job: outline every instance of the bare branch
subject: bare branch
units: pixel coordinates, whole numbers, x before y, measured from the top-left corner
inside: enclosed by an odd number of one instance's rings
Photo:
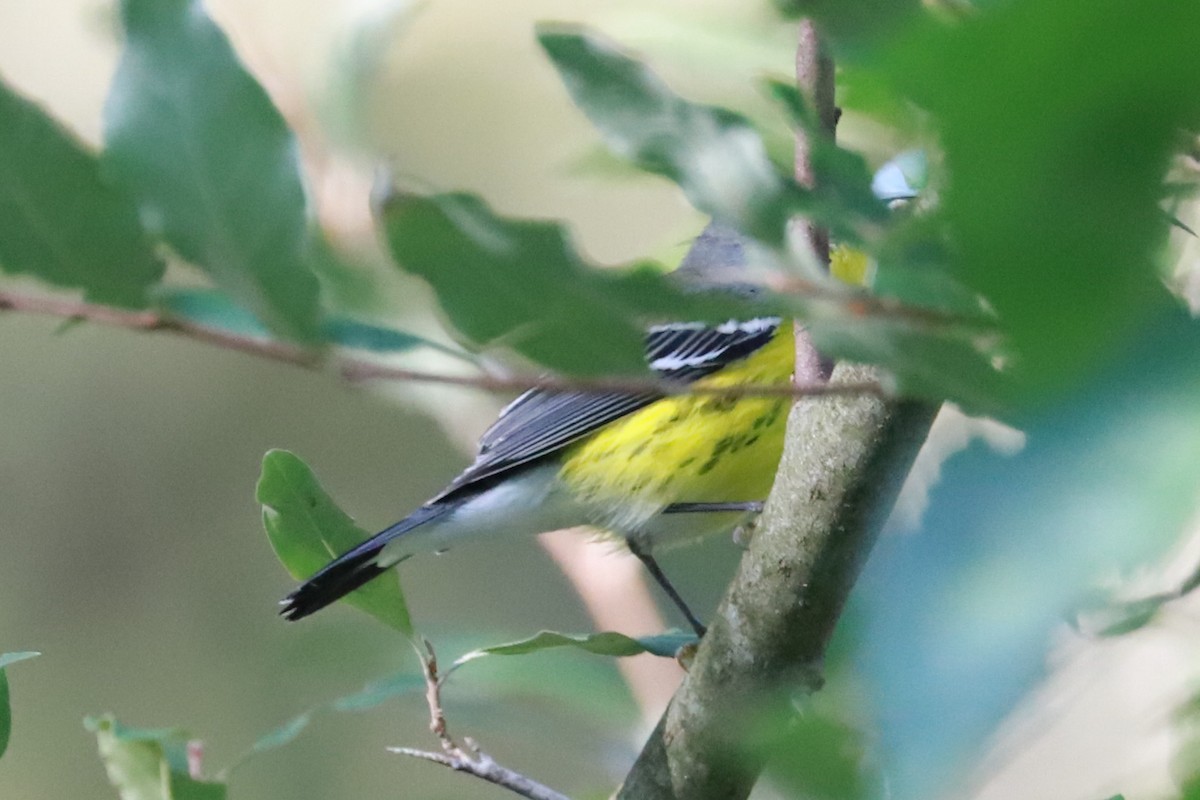
[[[477,750],[469,756],[462,754],[453,755],[404,747],[390,747],[391,752],[437,763],[457,771],[469,774],[531,800],[569,800],[568,797],[522,775],[498,764],[487,754]]]
[[[570,800],[567,797],[515,771],[501,765],[480,749],[474,740],[464,737],[462,747],[449,735],[446,718],[440,702],[441,680],[439,676],[436,655],[430,642],[422,639],[425,651],[421,659],[426,685],[426,698],[430,715],[430,728],[441,744],[443,752],[439,753],[406,747],[392,747],[387,749],[391,752],[433,762],[476,777],[532,800]]]
[[[827,136],[832,140],[836,127],[838,112],[834,100],[834,65],[811,19],[805,19],[800,22],[796,60],[797,86],[817,115],[818,131],[796,130],[794,175],[798,183],[809,188],[816,187],[816,176],[812,161],[812,144],[810,136]],[[801,220],[810,247],[815,257],[823,264],[829,264],[829,231],[806,220]]]
[[[745,397],[801,397],[863,395],[886,396],[887,392],[878,381],[834,387],[819,382],[796,385],[749,385],[729,387],[700,386],[650,378],[566,378],[522,375],[504,376],[487,374],[457,375],[420,371],[341,354],[330,354],[288,343],[202,325],[153,310],[128,310],[67,299],[0,291],[0,310],[44,315],[150,332],[167,332],[266,359],[311,369],[322,369],[331,364],[347,382],[356,383],[372,380],[390,380],[433,383],[458,386],[492,392],[517,392],[533,389],[556,391],[616,392],[633,394],[692,395],[736,398]]]

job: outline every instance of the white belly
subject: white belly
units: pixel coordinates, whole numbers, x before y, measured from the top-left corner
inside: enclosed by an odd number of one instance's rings
[[[418,553],[439,552],[476,539],[528,535],[579,526],[590,526],[621,539],[635,538],[646,552],[671,547],[716,534],[727,534],[750,517],[744,512],[684,513],[662,514],[646,508],[631,514],[629,509],[610,509],[583,505],[571,499],[557,478],[559,464],[528,469],[471,498],[447,515],[411,530],[387,543],[377,562],[385,568]]]

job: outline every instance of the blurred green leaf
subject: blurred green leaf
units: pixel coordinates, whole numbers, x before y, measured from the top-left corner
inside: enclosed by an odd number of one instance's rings
[[[424,676],[406,672],[401,672],[370,683],[358,692],[338,698],[330,706],[334,711],[351,712],[365,710],[375,707],[393,697],[424,689],[426,685]]]
[[[866,769],[864,734],[841,722],[810,714],[802,713],[765,739],[762,754],[768,758],[766,769],[772,783],[792,797],[808,800],[863,800],[880,796],[881,783],[878,776]]]
[[[871,286],[875,296],[893,299],[910,306],[937,310],[986,323],[999,335],[1001,328],[1000,321],[986,311],[986,304],[978,293],[971,290],[956,278],[953,253],[946,240],[948,235],[945,221],[934,216],[911,213],[911,206],[895,211],[895,220],[876,254],[876,276]]]
[[[51,117],[0,81],[0,271],[33,275],[54,285],[82,288],[89,301],[136,308],[145,305],[147,289],[161,279],[164,267],[145,238],[132,201],[102,178],[99,160]]]
[[[34,651],[20,651],[18,652],[11,652],[0,654],[0,670],[13,664],[39,656],[42,653]]]
[[[306,252],[306,262],[318,279],[323,308],[347,311],[367,311],[387,308],[386,292],[381,289],[378,271],[362,263],[362,259],[355,254],[331,243],[319,220],[311,219],[309,227],[309,240]]]
[[[252,745],[250,749],[229,768],[229,773],[256,755],[280,748],[294,741],[314,720],[320,714],[328,711],[347,712],[356,712],[376,707],[387,700],[400,695],[423,690],[426,684],[423,676],[402,672],[371,683],[359,691],[308,710],[292,718],[280,726],[259,737]]]
[[[164,237],[181,256],[206,270],[225,289],[279,333],[311,342],[318,336],[318,284],[308,265],[310,238],[294,137],[260,85],[244,70],[222,32],[208,18],[199,0],[122,0],[121,9],[126,35],[125,49],[105,109],[106,166],[137,196],[144,223]]]
[[[245,337],[266,340],[271,338],[271,333],[258,318],[244,307],[234,302],[224,292],[208,289],[189,289],[167,288],[156,294],[156,305],[169,316],[191,323]]]
[[[965,319],[959,321],[936,313],[926,317],[919,307],[906,308],[893,312],[875,312],[854,316],[843,307],[827,313],[819,304],[805,303],[799,313],[820,352],[834,358],[879,365],[890,372],[894,379],[893,390],[900,395],[957,402],[972,413],[997,412],[1005,378],[990,364],[998,341],[992,328]]]
[[[1120,636],[1141,629],[1154,620],[1163,606],[1172,600],[1177,599],[1177,595],[1170,592],[1116,604],[1109,604],[1095,608],[1084,609],[1072,618],[1073,626],[1086,635],[1097,637],[1111,637]]]
[[[40,653],[29,651],[0,654],[0,758],[6,751],[11,737],[12,727],[12,721],[9,688],[5,668],[10,665],[40,655]]]
[[[283,450],[271,450],[264,456],[261,475],[256,489],[256,499],[262,504],[264,528],[279,559],[294,578],[304,581],[332,559],[366,540],[369,535],[338,507],[320,485],[308,466],[294,454]],[[398,631],[411,641],[415,634],[396,571],[390,570],[345,597],[348,602]]]
[[[757,133],[744,118],[723,110],[689,103],[676,95],[641,63],[573,27],[554,26],[541,28],[539,40],[557,66],[573,98],[598,127],[610,147],[644,169],[671,178],[683,188],[695,206],[748,237],[778,251],[786,250],[787,221],[799,212],[829,228],[835,237],[854,243],[860,239],[860,226],[884,220],[887,209],[871,190],[872,177],[861,157],[817,138],[813,163],[821,179],[818,190],[808,193],[770,164]],[[842,285],[822,283],[817,293],[804,290],[774,298],[773,307],[790,309],[805,325],[824,355],[882,365],[896,376],[896,390],[907,395],[954,399],[975,410],[995,410],[1002,380],[993,365],[998,338],[991,322],[983,317],[977,303],[968,319],[946,319],[914,309],[860,311],[859,297]],[[812,129],[811,115],[795,89],[775,80],[767,86],[798,123]],[[915,278],[905,281],[893,270],[889,291],[916,286]]]
[[[110,715],[84,719],[85,728],[96,735],[99,751],[110,781],[118,790],[121,800],[225,800],[227,793],[225,784],[194,779],[189,773],[187,754],[188,741],[185,733],[178,729],[135,729],[124,726]]]
[[[544,25],[539,28],[539,42],[554,63],[575,104],[590,118],[612,150],[645,170],[669,178],[680,186],[696,208],[778,250],[785,250],[787,221],[796,213],[817,211],[806,192],[787,176],[781,175],[769,158],[760,136],[745,118],[727,110],[691,103],[678,96],[644,65],[604,41],[574,26]]]
[[[646,179],[648,174],[626,159],[620,157],[607,147],[596,145],[588,148],[569,160],[563,167],[564,175],[575,178],[590,178],[617,181],[622,181],[639,178]]]
[[[1172,590],[1120,602],[1097,602],[1085,605],[1073,619],[1073,625],[1084,634],[1101,637],[1119,636],[1140,629],[1154,620],[1163,606],[1188,594],[1200,586],[1200,564],[1178,586]]]
[[[947,461],[922,522],[921,536],[881,538],[861,580],[857,599],[865,628],[855,665],[869,681],[890,790],[897,799],[934,796],[969,769],[981,746],[1047,667],[1047,650],[1083,600],[1114,575],[1129,575],[1171,550],[1194,517],[1200,476],[1200,408],[1195,401],[1200,388],[1200,326],[1179,308],[1165,304],[1135,340],[1109,352],[1109,368],[1059,402],[1028,411],[1013,422],[1027,435],[1024,450],[1004,455],[975,446]],[[1133,613],[1123,625],[1141,622]],[[1152,609],[1127,609],[1143,616]]]
[[[295,740],[310,724],[318,710],[314,709],[305,712],[294,717],[275,729],[259,737],[252,745],[249,753],[246,757],[280,748]]]
[[[220,291],[207,289],[168,289],[156,293],[156,305],[170,316],[203,326],[246,337],[267,340],[271,338],[271,333],[254,315]],[[322,335],[328,341],[343,347],[381,353],[398,353],[420,348],[430,348],[462,360],[475,363],[469,354],[405,331],[366,323],[343,316],[331,316],[322,323]]]
[[[634,638],[615,632],[606,632],[578,635],[543,630],[528,639],[473,650],[456,659],[451,668],[454,669],[468,662],[491,655],[522,655],[553,648],[570,647],[599,655],[622,657],[648,653],[672,659],[682,647],[699,642],[693,633],[674,632]]]
[[[1200,29],[1200,5],[1158,0],[1132,5],[1115,0],[1016,1],[996,4],[951,26],[928,21],[902,37],[878,63],[877,77],[928,111],[936,124],[949,183],[941,197],[941,209],[952,237],[956,279],[988,299],[1013,340],[1016,400],[1040,400],[1102,367],[1109,350],[1134,334],[1154,313],[1160,278],[1155,266],[1169,230],[1160,207],[1168,167],[1179,144],[1178,131],[1200,127],[1194,31]],[[987,57],[1004,51],[1020,53],[1014,58]]]
[[[771,4],[782,15],[789,18],[810,17],[814,19],[822,33],[827,35],[826,44],[842,57],[852,56],[873,40],[903,25],[907,20],[922,10],[921,0],[771,0]]]
[[[513,707],[517,706],[561,713],[568,718],[593,720],[623,729],[637,719],[637,712],[614,659],[595,657],[577,648],[568,646],[541,651],[534,670],[528,658],[481,658],[471,661],[469,668],[452,667],[441,674],[453,691],[447,695],[456,702],[455,719],[462,722],[487,726],[497,724],[497,712],[505,719]],[[442,650],[451,650],[449,643],[442,643]],[[466,637],[477,642],[480,636]]]
[[[470,355],[462,351],[405,331],[369,324],[345,317],[330,317],[323,326],[325,337],[331,342],[343,347],[381,353],[397,353],[422,348],[429,348],[473,364],[477,361]]]
[[[750,306],[732,297],[684,293],[666,280],[658,268],[644,263],[625,270],[590,269],[568,241],[562,227],[555,223],[513,220],[497,216],[477,197],[464,194],[446,194],[427,197],[394,193],[379,207],[391,252],[404,269],[431,282],[452,325],[477,345],[503,344],[548,367],[576,374],[645,373],[644,326],[647,317],[723,320],[750,312]]]
[[[854,215],[875,222],[882,221],[888,215],[883,200],[874,190],[872,173],[861,155],[840,147],[823,132],[814,112],[809,106],[794,83],[775,79],[767,79],[764,84],[767,93],[784,108],[794,126],[806,132],[815,184],[812,191],[821,206],[832,210],[828,219],[817,217],[827,224],[833,237],[844,241],[853,235],[854,228],[846,224]]]

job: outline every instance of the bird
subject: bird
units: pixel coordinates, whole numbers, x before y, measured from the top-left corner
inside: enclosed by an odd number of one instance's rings
[[[584,525],[613,536],[638,557],[698,635],[706,629],[665,576],[653,555],[664,547],[715,533],[732,531],[759,510],[770,489],[782,451],[791,397],[711,393],[675,394],[537,388],[517,396],[482,435],[474,461],[446,487],[407,516],[334,559],[283,599],[280,614],[290,621],[308,617],[415,554],[443,551],[474,538],[536,533]],[[793,376],[795,353],[792,320],[764,315],[713,323],[690,321],[668,322],[647,327],[644,341],[647,366],[660,379],[697,387],[788,386]],[[725,266],[743,256],[730,232],[709,225],[679,269],[703,274],[715,259]]]

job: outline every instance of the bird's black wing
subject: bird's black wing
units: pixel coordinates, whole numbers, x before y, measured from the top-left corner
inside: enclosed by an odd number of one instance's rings
[[[610,392],[557,391],[535,389],[522,394],[504,409],[497,420],[481,437],[475,461],[430,502],[446,500],[460,493],[481,487],[512,469],[552,454],[596,430],[660,399],[662,394],[651,392],[634,394]],[[730,321],[716,326],[702,323],[673,323],[651,327],[646,334],[646,355],[649,366],[661,378],[688,383],[711,374],[729,364],[746,357],[769,342],[780,324],[780,318],[764,317],[745,321]]]

